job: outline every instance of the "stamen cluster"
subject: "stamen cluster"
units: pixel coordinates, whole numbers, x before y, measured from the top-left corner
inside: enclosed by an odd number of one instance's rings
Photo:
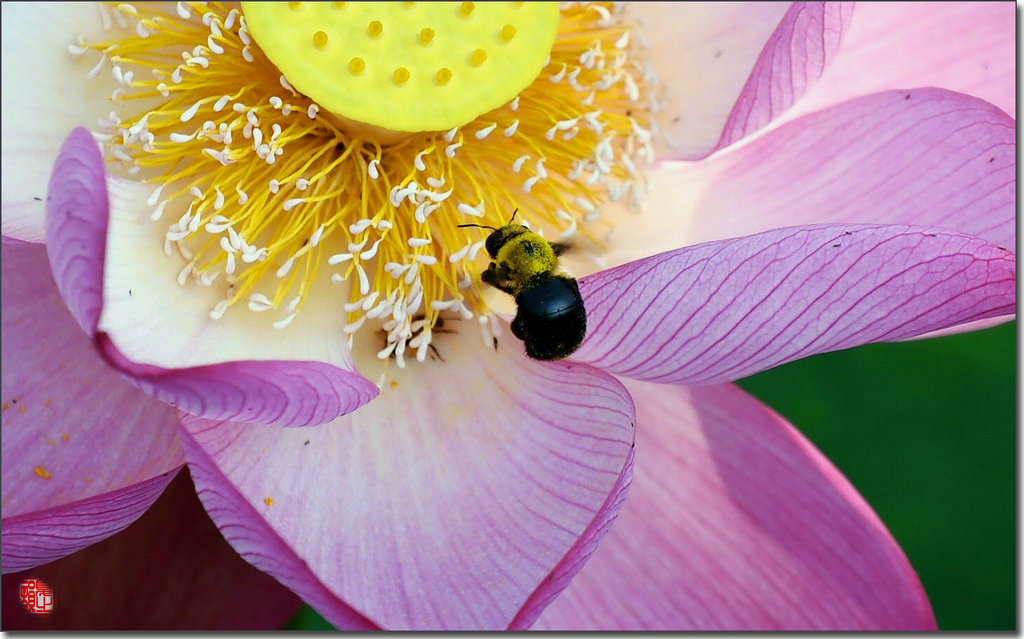
[[[152,222],[165,225],[164,252],[184,258],[178,284],[221,288],[225,296],[209,313],[215,321],[242,301],[249,311],[270,315],[275,328],[285,329],[298,313],[318,276],[347,287],[347,302],[340,300],[338,312],[346,312],[348,340],[371,321],[388,335],[378,358],[394,357],[401,367],[408,348],[423,362],[439,315],[445,312],[480,318],[485,342],[490,344],[496,325],[482,298],[478,259],[484,241],[478,230],[457,227],[468,222],[501,227],[515,207],[522,219],[565,240],[580,232],[600,243],[593,230],[607,204],[621,201],[639,207],[645,186],[637,166],[653,159],[654,126],[650,116],[658,107],[659,88],[636,32],[618,8],[591,2],[564,6],[558,35],[547,64],[535,82],[507,104],[449,131],[413,133],[386,145],[352,131],[290,85],[253,41],[240,10],[217,3],[178,2],[169,13],[150,5],[118,4],[101,10],[106,27],[122,27],[125,34],[102,43],[77,42],[68,48],[77,57],[92,49],[101,55],[88,77],[108,69],[118,83],[111,97],[117,107],[100,125],[107,138],[108,154],[128,174],[152,182]],[[129,101],[141,106],[128,116]]]

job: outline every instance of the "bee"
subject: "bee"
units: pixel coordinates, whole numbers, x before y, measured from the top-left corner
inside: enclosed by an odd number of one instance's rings
[[[567,247],[561,244],[552,243],[522,225],[513,223],[517,208],[508,224],[500,228],[473,224],[459,226],[491,229],[492,233],[486,238],[485,247],[492,260],[480,277],[483,281],[515,297],[517,312],[511,326],[513,334],[524,343],[527,355],[537,360],[556,360],[568,356],[580,346],[586,333],[586,311],[576,279],[558,272],[558,257]]]

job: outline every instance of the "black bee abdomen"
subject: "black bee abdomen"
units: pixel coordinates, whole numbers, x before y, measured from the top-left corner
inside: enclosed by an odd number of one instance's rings
[[[516,297],[518,311],[511,327],[514,334],[524,342],[528,356],[541,360],[556,360],[570,355],[581,344],[586,333],[586,312],[576,280],[563,276],[551,276],[521,291]]]

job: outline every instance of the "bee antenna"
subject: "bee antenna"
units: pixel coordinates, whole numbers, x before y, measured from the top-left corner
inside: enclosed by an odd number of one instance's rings
[[[513,213],[512,217],[510,219],[509,224],[511,224],[515,217],[518,212],[518,208],[516,208]]]
[[[476,224],[464,224],[456,226],[459,228],[473,227],[489,229],[493,231],[497,231],[497,229],[491,226],[482,225]]]

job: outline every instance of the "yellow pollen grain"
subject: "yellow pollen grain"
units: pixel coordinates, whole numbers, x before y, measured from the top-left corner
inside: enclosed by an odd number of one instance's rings
[[[42,466],[37,466],[34,470],[36,476],[45,479],[49,479],[53,476]]]
[[[344,9],[347,4],[346,2],[332,2],[331,5],[332,9],[338,10],[343,9]]]
[[[0,411],[4,411],[8,410],[11,406],[9,402],[3,402],[3,403],[0,407]]]
[[[438,85],[443,86],[447,84],[451,80],[452,76],[452,71],[447,68],[442,68],[437,71],[435,77],[435,81]]]
[[[301,9],[303,4],[302,2],[289,2],[289,8],[293,10],[293,11],[297,11]]]
[[[506,42],[510,42],[516,35],[517,31],[514,25],[510,24],[505,24],[501,30],[500,35],[501,39]]]
[[[328,37],[326,33],[322,31],[318,31],[314,33],[313,39],[313,43],[316,48],[322,50],[327,47],[328,41]]]
[[[369,23],[367,30],[367,34],[372,38],[379,38],[382,34],[383,30],[383,26],[380,21],[374,20]]]
[[[27,408],[23,405],[19,405],[19,412],[21,413],[25,413],[27,410]]]
[[[395,69],[392,75],[393,82],[397,85],[403,85],[409,81],[410,75],[409,71],[404,67],[399,67]]]
[[[486,50],[479,48],[477,48],[470,54],[469,59],[469,63],[473,66],[480,66],[486,61],[488,56]]]
[[[459,9],[460,16],[468,17],[474,12],[475,6],[474,2],[461,2]]]
[[[393,388],[393,389],[398,387],[399,383],[397,380],[392,380],[390,383],[390,387]]]
[[[264,498],[264,501],[267,506],[272,506],[274,502],[275,501],[269,496]]]
[[[68,440],[68,434],[65,432],[63,432],[61,436],[61,441],[63,442],[67,442]]]
[[[427,45],[431,43],[435,35],[433,30],[429,28],[423,28],[419,33],[419,43],[423,45]]]
[[[358,75],[362,74],[365,69],[365,62],[362,58],[358,57],[353,57],[349,62],[348,66],[348,70],[350,74],[354,75]]]

